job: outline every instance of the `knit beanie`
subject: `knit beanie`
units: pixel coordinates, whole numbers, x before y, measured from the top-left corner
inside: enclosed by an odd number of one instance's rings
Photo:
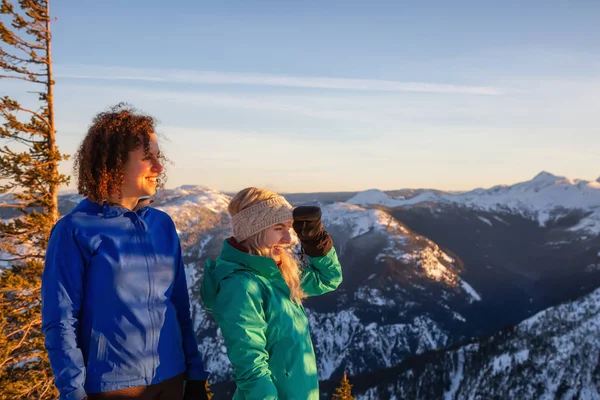
[[[287,222],[293,220],[292,207],[283,196],[277,196],[242,210],[231,218],[231,222],[233,233],[233,237],[239,242],[243,241],[265,229],[273,225]]]

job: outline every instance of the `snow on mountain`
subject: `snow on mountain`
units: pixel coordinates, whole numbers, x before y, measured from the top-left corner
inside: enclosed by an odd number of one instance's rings
[[[371,323],[365,324],[358,315],[361,311],[353,309],[348,309],[333,313],[318,313],[308,310],[309,322],[315,348],[320,379],[327,379],[343,365],[343,370],[350,374],[368,371],[364,365],[377,365],[381,367],[388,367],[396,364],[410,355],[444,347],[449,344],[450,338],[437,322],[425,316],[418,316],[403,323],[383,324]]]
[[[346,202],[350,204],[362,205],[366,205],[379,204],[386,205],[395,200],[395,199],[391,197],[385,193],[377,189],[371,189],[364,191],[360,192]]]
[[[460,276],[461,272],[454,264],[454,260],[430,240],[413,232],[383,211],[369,209],[345,203],[322,205],[324,224],[332,236],[344,269],[344,281],[338,290],[328,295],[308,299],[305,305],[319,365],[319,377],[323,379],[338,375],[345,370],[360,373],[379,368],[389,367],[412,355],[441,348],[460,339],[453,332],[455,326],[464,325],[466,319],[460,315],[460,308],[479,300],[478,295]],[[178,227],[183,249],[195,327],[204,359],[216,382],[230,379],[231,369],[220,332],[210,316],[205,313],[200,301],[199,288],[206,259],[218,257],[224,239],[230,236],[229,217],[226,210],[229,197],[217,191],[199,186],[186,186],[172,190],[165,190],[158,194],[154,206],[169,213]]]
[[[203,186],[185,185],[172,190],[160,191],[155,198],[161,205],[160,209],[172,216],[180,216],[181,212],[186,213],[190,207],[202,207],[215,212],[226,212],[230,197],[218,191]]]
[[[510,186],[499,186],[486,190],[478,189],[455,196],[445,196],[445,198],[471,207],[489,210],[507,209],[512,210],[521,210],[528,212],[537,213],[539,223],[543,225],[552,218],[552,212],[556,209],[580,209],[587,210],[600,208],[600,183],[566,178],[542,172],[530,181],[520,183]]]
[[[477,301],[481,301],[481,297],[467,282],[463,281],[461,283],[461,287],[468,293],[472,296],[473,299]]]
[[[414,233],[383,210],[367,209],[355,205],[343,203],[336,203],[331,205],[322,206],[324,224],[329,230],[334,229],[335,232],[343,232],[347,235],[336,235],[336,244],[343,253],[346,240],[371,232],[378,232],[386,235],[387,243],[376,257],[376,261],[383,261],[387,258],[401,261],[408,264],[415,264],[424,275],[431,280],[443,282],[452,287],[459,286],[476,301],[480,300],[479,295],[466,282],[462,282],[457,271],[447,266],[453,263],[454,259],[441,251],[437,245],[428,239]]]
[[[345,203],[337,203],[322,206],[324,224],[333,237],[344,271],[344,281],[338,290],[321,298],[309,299],[306,304],[309,316],[310,327],[317,356],[320,379],[329,379],[332,375],[339,376],[342,372],[357,373],[391,366],[412,355],[440,348],[455,342],[457,338],[453,332],[456,326],[464,324],[466,320],[454,307],[462,308],[481,299],[475,290],[460,277],[461,272],[454,264],[455,260],[428,239],[413,232],[384,211],[369,209]],[[314,301],[335,304],[334,310]]]
[[[541,226],[564,216],[571,210],[582,210],[587,214],[578,225],[571,227],[573,231],[584,231],[594,234],[600,234],[600,182],[575,179],[554,175],[547,172],[541,172],[531,180],[508,186],[504,185],[495,186],[489,189],[479,189],[457,194],[433,192],[424,192],[409,199],[392,198],[381,192],[374,196],[375,191],[361,192],[347,202],[362,205],[376,204],[391,207],[409,206],[417,204],[431,203],[463,206],[479,210],[518,214],[538,221]]]
[[[529,400],[562,399],[600,399],[600,342],[598,338],[600,331],[600,288],[577,300],[544,310],[514,327],[500,332],[486,339],[451,350],[427,354],[404,363],[381,374],[383,382],[366,387],[360,393],[355,393],[357,399],[365,400],[406,398],[439,399],[479,399],[504,398]]]
[[[347,201],[348,204],[361,205],[359,206],[381,205],[389,207],[395,207],[425,202],[436,202],[446,194],[445,192],[429,191],[425,191],[409,198],[397,197],[393,197],[377,189],[371,189],[366,191],[360,192]]]

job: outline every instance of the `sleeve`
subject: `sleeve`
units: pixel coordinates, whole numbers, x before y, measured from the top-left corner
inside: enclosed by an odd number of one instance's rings
[[[87,396],[84,387],[86,375],[85,365],[82,352],[79,346],[78,333],[80,308],[83,300],[83,287],[85,267],[85,260],[80,250],[69,226],[60,220],[51,233],[46,253],[41,292],[42,298],[42,329],[45,335],[45,346],[48,352],[51,367],[55,376],[55,384],[61,395],[61,399],[72,400],[80,400]]]
[[[319,257],[309,257],[310,263],[305,265],[301,281],[301,285],[304,292],[309,296],[317,296],[334,290],[339,286],[342,281],[342,272],[335,248],[332,247],[330,251],[325,256]]]
[[[190,303],[181,247],[177,237],[177,270],[171,299],[177,311],[177,315],[182,335],[183,343],[183,348],[186,359],[187,369],[186,380],[207,380],[209,375],[204,366],[198,347],[193,327],[190,310]]]
[[[235,273],[221,281],[218,293],[216,297],[213,313],[214,318],[222,332],[229,358],[233,366],[233,374],[238,388],[242,393],[245,400],[278,400],[278,392],[272,380],[268,363],[269,355],[266,349],[266,331],[267,325],[263,308],[262,292],[258,282],[243,274]]]

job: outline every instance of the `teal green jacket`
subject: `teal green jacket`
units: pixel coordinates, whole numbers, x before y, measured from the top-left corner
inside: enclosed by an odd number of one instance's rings
[[[210,260],[206,263],[201,290],[202,299],[207,310],[211,312],[221,330],[233,369],[233,376],[238,386],[233,400],[315,400],[319,398],[317,369],[313,346],[310,338],[308,320],[303,306],[291,301],[289,289],[273,259],[245,253],[232,247],[227,239],[217,260]],[[310,265],[303,266],[302,287],[305,293],[311,297],[335,290],[342,280],[341,267],[334,248],[326,256],[310,258]]]

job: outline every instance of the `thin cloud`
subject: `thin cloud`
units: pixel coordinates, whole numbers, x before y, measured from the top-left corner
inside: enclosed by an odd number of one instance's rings
[[[321,77],[303,77],[279,75],[227,73],[208,71],[157,69],[142,69],[87,65],[56,65],[55,70],[55,76],[59,78],[95,80],[116,80],[213,85],[240,85],[308,88],[365,91],[442,93],[448,94],[497,95],[507,94],[511,90],[489,86],[478,86],[432,83],[418,82],[406,82],[370,79],[352,79]]]

